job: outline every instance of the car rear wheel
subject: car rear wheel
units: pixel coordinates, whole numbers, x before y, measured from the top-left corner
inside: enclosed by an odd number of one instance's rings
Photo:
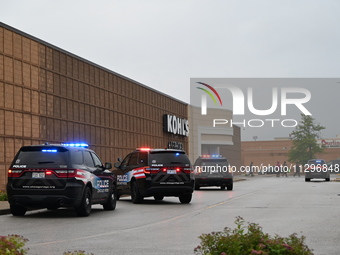
[[[330,181],[330,178],[326,178],[325,181]]]
[[[197,190],[201,189],[200,188],[200,186],[199,185],[195,185],[194,189]]]
[[[192,194],[191,193],[189,194],[183,194],[179,196],[179,199],[181,203],[186,203],[184,204],[190,203],[192,198]]]
[[[80,206],[75,208],[77,215],[83,217],[89,216],[91,212],[92,200],[92,195],[91,191],[89,187],[86,187],[82,200]]]
[[[227,184],[227,190],[233,190],[233,183],[229,184]]]
[[[226,187],[224,186],[219,187],[222,189],[220,190],[225,190]]]
[[[25,215],[26,211],[27,211],[26,207],[18,205],[12,204],[10,204],[10,210],[13,216],[21,216]]]
[[[136,182],[134,182],[132,183],[131,196],[132,202],[135,204],[139,204],[143,202],[144,197],[142,196],[141,195],[139,191],[138,186]]]
[[[117,201],[116,197],[117,197],[116,193],[116,189],[114,185],[113,185],[112,189],[108,198],[107,202],[104,204],[103,205],[104,210],[115,210],[116,206],[116,201]]]
[[[310,178],[305,178],[305,181],[308,182],[310,181]]]

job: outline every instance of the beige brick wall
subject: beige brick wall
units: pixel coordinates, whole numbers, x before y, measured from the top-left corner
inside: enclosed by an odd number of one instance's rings
[[[118,157],[122,157],[130,151],[141,146],[148,146],[156,148],[165,148],[169,140],[181,142],[188,151],[188,139],[163,132],[163,114],[172,114],[182,118],[187,118],[187,105],[113,72],[105,69],[9,27],[0,23],[0,190],[4,190],[7,176],[7,170],[16,152],[22,145],[39,144],[46,142],[57,143],[71,141],[85,141],[99,154],[103,161],[114,163]]]

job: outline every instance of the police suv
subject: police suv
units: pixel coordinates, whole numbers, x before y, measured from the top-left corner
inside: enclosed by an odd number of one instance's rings
[[[27,207],[33,207],[53,209],[60,207],[74,207],[78,216],[87,216],[91,213],[91,204],[102,204],[105,210],[114,210],[116,206],[116,181],[112,172],[107,169],[113,168],[110,162],[103,164],[100,159],[94,151],[87,148],[87,144],[78,143],[68,144],[47,144],[41,145],[24,146],[20,148],[13,161],[8,172],[7,192],[11,213],[16,216],[23,215],[26,213]]]
[[[162,200],[166,196],[178,196],[181,203],[190,203],[194,189],[194,178],[191,163],[186,153],[182,150],[168,149],[158,149],[140,148],[129,154],[122,161],[119,157],[119,161],[115,165],[116,169],[114,171],[117,181],[117,199],[122,195],[131,195],[132,203],[142,203],[145,196],[146,197],[153,196],[155,200]]]
[[[194,164],[195,176],[195,188],[197,191],[201,187],[214,186],[219,186],[223,191],[226,187],[228,191],[233,189],[233,174],[230,170],[228,160],[220,155],[200,155],[196,160]]]

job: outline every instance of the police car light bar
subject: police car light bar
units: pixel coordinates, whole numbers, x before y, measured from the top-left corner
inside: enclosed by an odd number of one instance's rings
[[[206,155],[202,155],[202,158],[222,158],[222,155],[212,154],[214,155],[208,155],[204,154]]]
[[[150,148],[146,148],[142,147],[144,148],[138,148],[135,150],[140,151],[149,151],[152,149]]]
[[[64,143],[61,145],[71,147],[81,147],[85,148],[88,147],[88,144],[84,143]]]
[[[55,149],[43,149],[40,151],[45,152],[50,152],[53,153],[58,151]]]

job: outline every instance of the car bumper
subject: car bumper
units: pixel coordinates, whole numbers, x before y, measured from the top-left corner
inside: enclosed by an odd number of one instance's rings
[[[305,178],[311,179],[316,178],[325,179],[330,178],[330,174],[328,173],[305,173]]]
[[[141,192],[143,196],[152,196],[156,195],[171,196],[178,196],[184,194],[189,194],[194,192],[194,180],[192,180],[192,181],[181,184],[174,183],[172,184],[167,183],[159,184],[161,183],[155,184],[145,183],[145,187]]]
[[[195,181],[195,185],[198,186],[224,186],[228,185],[233,184],[233,178],[196,178]]]
[[[9,203],[19,205],[30,207],[38,207],[42,208],[47,207],[62,207],[60,206],[71,207],[78,206],[81,202],[84,186],[84,185],[80,183],[72,183],[68,185],[63,189],[15,189],[8,185],[7,184],[7,189],[8,199]]]

